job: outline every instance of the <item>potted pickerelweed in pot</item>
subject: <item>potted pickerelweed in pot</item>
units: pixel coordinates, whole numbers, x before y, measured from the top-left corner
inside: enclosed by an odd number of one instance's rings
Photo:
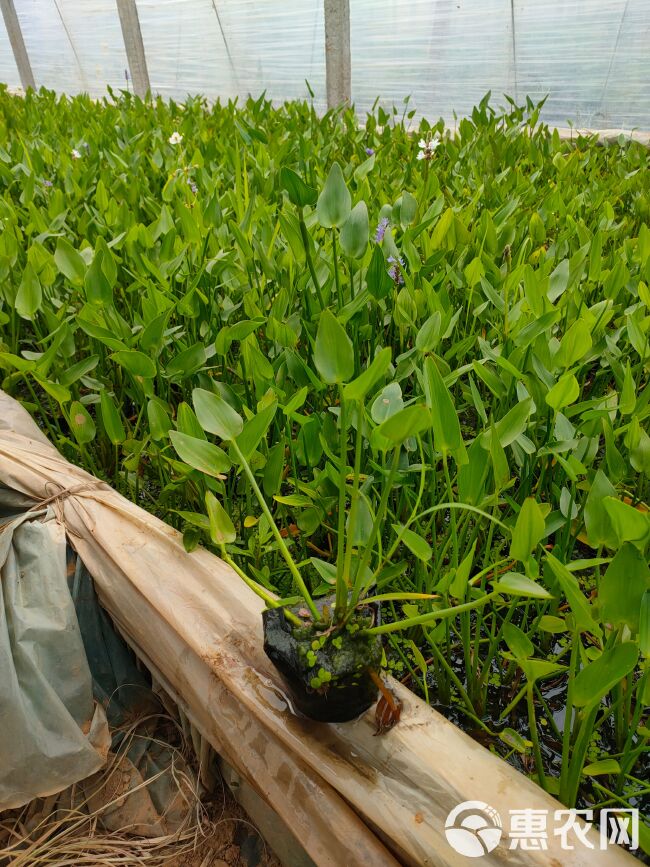
[[[169,433],[179,457],[196,467],[205,466],[213,477],[235,465],[244,476],[270,528],[276,548],[286,562],[297,596],[281,601],[247,573],[228,550],[238,536],[232,520],[215,495],[208,489],[206,503],[210,536],[223,558],[267,605],[263,618],[265,651],[287,685],[296,709],[312,719],[331,722],[354,719],[374,703],[380,689],[386,694],[379,676],[383,662],[383,633],[427,624],[485,604],[497,591],[483,594],[469,602],[449,608],[435,608],[436,595],[420,593],[378,593],[377,582],[400,542],[414,551],[418,541],[409,527],[419,504],[400,526],[392,525],[397,537],[387,550],[381,550],[391,493],[399,483],[401,455],[406,442],[413,448],[432,425],[431,403],[442,380],[432,363],[425,365],[427,402],[407,405],[377,424],[366,407],[366,396],[388,373],[392,363],[390,349],[380,349],[366,369],[354,378],[353,344],[339,320],[327,309],[320,316],[312,360],[323,382],[338,389],[338,405],[331,408],[338,417],[339,455],[339,495],[336,564],[320,561],[320,570],[334,589],[332,594],[315,599],[289,549],[288,540],[278,528],[251,465],[251,458],[272,424],[279,405],[274,397],[262,401],[246,421],[217,390],[194,389],[192,402],[201,428],[220,439],[229,453],[214,444],[173,431]],[[379,456],[385,469],[378,483],[382,494],[374,511],[369,507],[360,470],[363,448],[369,448]],[[384,602],[431,601],[433,611],[387,623],[380,622],[380,605]],[[355,435],[352,472],[348,464],[349,434]],[[438,508],[448,510],[450,503],[440,503]]]
[[[384,633],[425,625],[483,605],[498,593],[477,590],[474,599],[450,608],[441,607],[435,594],[380,592],[382,578],[400,544],[422,559],[430,556],[430,545],[409,528],[417,516],[424,480],[424,470],[418,498],[399,524],[390,524],[392,543],[386,547],[390,498],[401,483],[400,463],[405,449],[418,450],[421,436],[434,437],[446,467],[447,453],[460,460],[465,455],[457,417],[435,361],[427,357],[420,375],[425,399],[383,408],[391,399],[376,397],[370,407],[366,400],[394,371],[390,348],[380,348],[362,371],[342,315],[336,316],[326,304],[335,306],[340,283],[338,258],[334,252],[333,274],[327,293],[320,285],[312,259],[312,247],[305,221],[305,208],[316,202],[316,193],[291,171],[283,169],[282,182],[296,208],[307,262],[320,310],[309,318],[318,322],[316,333],[305,335],[305,355],[317,387],[329,396],[329,411],[337,420],[338,443],[328,442],[329,470],[337,491],[335,562],[319,560],[319,575],[333,588],[331,594],[316,597],[291,553],[291,540],[278,528],[257,479],[252,459],[273,423],[279,406],[277,393],[271,388],[243,418],[234,407],[227,386],[216,382],[193,391],[193,407],[202,430],[219,438],[225,447],[174,430],[169,434],[179,458],[213,478],[205,497],[210,537],[223,558],[267,605],[263,614],[264,649],[289,689],[296,709],[316,721],[346,721],[361,715],[377,698],[379,689],[391,701],[381,678]],[[233,557],[237,532],[230,517],[215,495],[214,479],[234,466],[256,499],[273,538],[273,548],[286,562],[295,596],[282,600],[248,574],[244,564]],[[362,200],[353,209],[340,167],[335,163],[317,203],[316,214],[321,227],[332,232],[333,251],[338,242],[349,263],[366,255],[369,234],[367,208]],[[367,278],[368,286],[385,292],[402,282],[399,252],[387,245],[388,234],[375,246]],[[429,610],[403,619],[391,606],[391,622],[381,623],[380,613],[382,602],[423,603]],[[377,476],[361,476],[363,452],[368,449],[376,456]],[[449,510],[461,504],[441,503],[428,511]],[[291,414],[291,405],[281,405],[286,418]],[[370,485],[374,492],[374,506],[367,493]],[[352,467],[348,462],[348,450],[353,450]]]

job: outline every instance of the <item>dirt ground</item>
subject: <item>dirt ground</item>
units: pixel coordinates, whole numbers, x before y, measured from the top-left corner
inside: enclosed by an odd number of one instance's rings
[[[211,826],[210,832],[198,844],[194,851],[171,857],[165,864],[169,867],[281,867],[281,863],[270,850],[245,812],[233,798],[226,787],[221,795],[216,794],[213,801],[206,804],[207,816]]]

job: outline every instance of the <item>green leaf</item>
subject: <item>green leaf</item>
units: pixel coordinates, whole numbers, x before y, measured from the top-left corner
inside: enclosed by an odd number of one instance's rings
[[[560,634],[566,632],[568,629],[567,624],[563,618],[552,615],[544,615],[540,618],[538,626],[540,630],[553,634]]]
[[[547,590],[536,582],[521,573],[513,572],[507,572],[498,581],[494,582],[493,587],[509,595],[520,597],[527,597],[548,599],[552,596]]]
[[[639,630],[639,621],[642,597],[650,587],[650,569],[645,558],[633,544],[626,542],[622,546],[608,567],[600,583],[598,594],[598,599],[600,610],[600,619],[615,628],[624,625],[628,626],[634,636]]]
[[[149,423],[151,438],[156,441],[166,440],[171,427],[171,421],[162,401],[154,398],[149,400],[147,404],[147,414]]]
[[[555,366],[567,368],[571,366],[581,359],[592,347],[591,329],[587,322],[583,319],[578,319],[567,331],[562,339],[559,349],[554,359]]]
[[[506,623],[503,628],[503,636],[510,650],[517,659],[526,659],[534,655],[534,646],[526,634],[518,627],[511,623]]]
[[[475,539],[469,552],[457,568],[454,576],[449,588],[450,595],[457,599],[463,599],[465,598],[477,543]]]
[[[118,350],[110,355],[111,359],[124,368],[136,378],[149,379],[155,378],[157,371],[155,363],[150,357],[139,351],[135,350]]]
[[[217,446],[204,440],[183,433],[179,431],[169,430],[169,436],[172,444],[180,459],[191,467],[208,475],[215,477],[227,472],[231,466],[231,462],[227,454]]]
[[[73,401],[70,406],[69,415],[69,421],[71,430],[76,440],[81,444],[86,444],[90,442],[94,439],[96,432],[94,421],[84,406],[78,401]]]
[[[225,544],[229,544],[235,541],[237,535],[233,524],[229,516],[226,511],[216,498],[211,491],[206,491],[205,500],[209,523],[211,540],[218,545]]]
[[[575,577],[559,560],[549,553],[546,560],[552,572],[568,602],[576,622],[577,629],[582,632],[589,632],[599,638],[602,634],[600,626],[595,620],[592,613],[592,607],[584,595]]]
[[[526,754],[532,745],[532,742],[525,739],[513,729],[508,727],[499,733],[499,738],[509,747],[522,754]]]
[[[431,420],[429,410],[423,405],[412,405],[399,411],[385,420],[374,432],[380,437],[387,439],[393,445],[397,445],[409,437],[417,435],[430,426]]]
[[[223,440],[235,440],[243,430],[243,421],[241,417],[222,397],[204,389],[196,388],[192,393],[194,408],[199,422],[204,430],[216,435]]]
[[[126,439],[126,435],[119,412],[114,402],[106,390],[102,389],[100,393],[100,409],[102,421],[106,434],[113,445],[121,444]]]
[[[636,387],[629,361],[626,365],[623,384],[619,401],[619,410],[624,415],[628,415],[633,412],[636,404]]]
[[[532,398],[525,398],[510,409],[506,415],[495,424],[495,428],[499,443],[502,448],[512,444],[526,429],[528,425],[528,420],[532,410]],[[491,433],[487,432],[482,435],[481,441],[485,448],[489,447]]]
[[[424,387],[426,402],[431,414],[431,422],[433,430],[435,447],[442,452],[454,451],[460,448],[463,444],[459,420],[453,401],[435,362],[431,357],[427,357],[424,362]]]
[[[555,302],[566,290],[569,282],[569,259],[563,259],[556,267],[550,276],[549,285],[547,296],[551,302]]]
[[[578,382],[576,378],[573,374],[565,374],[549,391],[545,399],[547,404],[553,409],[558,411],[574,402],[578,398],[580,391]]]
[[[619,762],[614,759],[608,758],[591,763],[583,768],[582,773],[585,776],[592,777],[602,775],[618,775],[621,770]]]
[[[81,255],[63,238],[58,238],[57,245],[54,255],[55,262],[60,272],[64,274],[70,282],[77,286],[81,286],[83,284],[86,271],[86,265]]]
[[[510,549],[510,557],[521,562],[525,563],[545,534],[545,524],[544,517],[538,504],[534,499],[529,497],[525,499],[519,512],[513,533]]]
[[[112,287],[109,281],[105,275],[102,267],[104,255],[101,249],[97,249],[91,265],[86,272],[84,281],[85,285],[86,298],[91,303],[102,305],[108,305],[112,303],[113,299]]]
[[[282,188],[286,190],[292,203],[301,208],[306,206],[315,204],[317,200],[317,191],[313,188],[307,185],[297,173],[287,167],[283,167],[280,172],[280,184]]]
[[[22,318],[30,320],[34,318],[34,314],[40,309],[42,302],[42,293],[41,284],[37,275],[32,265],[28,262],[25,266],[15,300],[15,305],[16,311]]]
[[[596,473],[584,505],[584,517],[586,530],[590,545],[595,548],[602,546],[613,549],[618,547],[618,538],[613,528],[611,519],[604,505],[605,498],[616,497],[616,490],[600,468]]]
[[[371,417],[376,424],[380,424],[394,414],[404,408],[404,402],[400,385],[396,382],[391,382],[384,387],[372,403],[371,410]]]
[[[538,680],[566,670],[566,666],[561,665],[549,661],[536,659],[525,659],[521,658],[516,661],[523,671],[530,686]]]
[[[206,348],[205,344],[199,342],[194,344],[176,355],[166,366],[164,375],[175,381],[181,381],[193,375],[205,365],[210,353]]]
[[[423,324],[417,333],[415,345],[418,350],[424,353],[433,351],[440,341],[441,333],[442,317],[440,311],[435,311]]]
[[[639,647],[641,653],[646,659],[650,657],[650,591],[646,589],[641,601],[639,619]]]
[[[316,212],[320,225],[326,228],[343,225],[349,217],[351,209],[351,197],[346,185],[343,173],[338,163],[334,162],[331,168],[322,191],[317,202]]]
[[[399,216],[402,229],[406,229],[415,220],[418,204],[416,198],[407,191],[404,191],[401,197],[400,212]]]
[[[387,347],[377,352],[370,365],[357,377],[351,382],[346,385],[343,391],[344,400],[359,401],[363,401],[369,391],[373,388],[377,381],[384,377],[391,361],[391,350]]]
[[[261,440],[265,437],[272,422],[275,416],[277,408],[277,401],[274,400],[272,403],[265,407],[244,424],[242,431],[236,438],[237,444],[247,461],[257,448]]]
[[[325,309],[320,316],[313,356],[316,367],[323,380],[328,384],[341,383],[348,381],[354,373],[354,355],[353,346],[343,327],[329,309]]]
[[[639,510],[613,497],[607,497],[602,501],[611,521],[613,530],[621,544],[626,541],[638,543],[644,543],[650,531],[650,514]]]
[[[573,692],[573,704],[577,707],[584,707],[595,704],[635,668],[638,658],[638,646],[633,642],[623,642],[605,651],[595,660],[584,667],[575,678]]]
[[[353,174],[355,180],[359,183],[364,180],[374,167],[376,158],[376,154],[372,154],[356,168]]]
[[[392,289],[394,284],[388,272],[384,255],[380,245],[376,244],[373,249],[371,261],[366,274],[366,281],[369,293],[376,299],[380,300],[386,297]]]
[[[424,562],[430,562],[433,554],[431,547],[422,537],[415,532],[398,524],[392,524],[393,531],[400,537],[401,541],[416,557]]]
[[[360,201],[352,210],[341,231],[340,238],[341,247],[345,254],[352,258],[359,259],[363,257],[367,249],[369,237],[369,222],[367,206],[364,201]]]

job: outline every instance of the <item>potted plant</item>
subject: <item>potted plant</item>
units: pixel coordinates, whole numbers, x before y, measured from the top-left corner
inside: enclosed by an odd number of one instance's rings
[[[377,593],[376,580],[400,541],[413,550],[419,541],[408,527],[415,514],[397,529],[397,542],[381,554],[381,540],[391,494],[399,476],[400,455],[406,440],[413,444],[434,422],[429,406],[421,402],[408,405],[378,424],[373,421],[366,406],[366,396],[387,373],[392,360],[389,348],[378,351],[370,365],[355,378],[353,346],[342,324],[327,308],[321,314],[313,351],[313,362],[324,383],[338,390],[339,460],[339,497],[336,564],[330,565],[333,594],[315,599],[270,511],[251,464],[251,457],[266,434],[278,409],[274,399],[246,421],[217,390],[194,389],[193,406],[202,429],[218,437],[229,448],[229,454],[214,444],[172,431],[170,435],[179,457],[196,468],[204,468],[213,476],[233,463],[242,471],[273,534],[275,543],[290,572],[297,596],[281,601],[244,571],[227,549],[238,536],[230,517],[212,491],[205,494],[209,533],[224,559],[268,606],[263,615],[265,651],[286,682],[299,712],[321,721],[343,721],[356,717],[376,700],[383,654],[382,637],[387,632],[430,623],[485,604],[499,591],[485,592],[478,590],[473,600],[450,608],[435,608],[436,595],[420,593]],[[385,469],[378,506],[372,513],[362,488],[360,465],[364,446],[382,455]],[[390,623],[380,623],[381,602],[429,600],[433,607],[429,612]],[[348,473],[349,432],[354,432],[354,459],[352,473]],[[363,509],[363,528],[360,534],[360,513]],[[450,503],[440,503],[439,509],[450,508]]]

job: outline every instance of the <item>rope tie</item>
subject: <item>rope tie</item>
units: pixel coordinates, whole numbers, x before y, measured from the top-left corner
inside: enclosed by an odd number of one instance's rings
[[[106,490],[111,488],[99,479],[93,482],[85,482],[66,488],[50,481],[45,483],[46,492],[49,486],[55,485],[58,489],[56,492],[36,503],[26,511],[28,512],[36,511],[51,505],[55,511],[57,519],[60,523],[65,523],[62,505],[67,498],[91,491]],[[66,525],[66,532],[70,535],[80,538],[80,534],[74,530],[71,526]]]

